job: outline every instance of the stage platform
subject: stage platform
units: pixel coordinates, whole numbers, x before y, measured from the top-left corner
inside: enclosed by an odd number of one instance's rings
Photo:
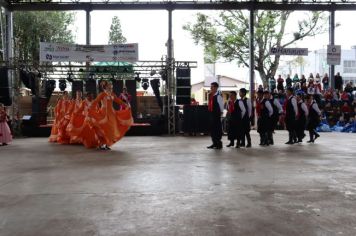
[[[206,136],[184,136],[170,137],[164,136],[126,137],[113,146],[111,151],[88,150],[79,145],[63,145],[48,143],[47,138],[31,138],[17,139],[9,145],[0,148],[0,236],[41,236],[46,235],[57,236],[85,236],[150,235],[154,236],[185,235],[240,235],[244,236],[275,235],[291,236],[296,235],[356,235],[356,134],[323,133],[315,144],[284,145],[288,133],[281,131],[275,135],[276,146],[266,147],[259,147],[257,134],[252,132],[253,148],[249,149],[226,148],[226,139],[223,150],[209,150],[205,147],[210,144],[210,138]]]

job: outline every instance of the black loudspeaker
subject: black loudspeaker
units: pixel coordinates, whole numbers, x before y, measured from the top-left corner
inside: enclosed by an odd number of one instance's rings
[[[176,73],[176,104],[179,105],[186,105],[190,104],[191,92],[191,72],[190,68],[185,67],[183,68],[177,68]]]
[[[127,91],[131,96],[131,102],[130,102],[132,114],[133,118],[136,118],[137,114],[137,101],[136,84],[136,80],[126,80],[125,83],[126,89],[127,87]]]
[[[94,98],[95,96],[96,98],[97,93],[96,80],[94,79],[88,79],[85,83],[85,89],[86,93],[92,93]]]
[[[34,126],[45,125],[47,124],[47,106],[48,102],[47,98],[43,97],[32,96],[32,112],[31,121]]]
[[[72,96],[75,97],[76,90],[77,91],[81,91],[83,95],[83,81],[79,80],[74,80],[72,83]]]
[[[9,84],[8,75],[8,68],[4,67],[1,67],[0,70],[0,103],[2,103],[6,106],[11,106],[12,104],[11,92]]]
[[[113,90],[114,94],[115,93],[118,97],[122,91],[123,87],[123,80],[112,80]],[[116,103],[113,104],[115,110],[119,110],[121,106]]]
[[[119,96],[123,89],[123,80],[112,80],[113,88],[113,92],[118,96]]]
[[[184,106],[183,111],[184,111],[183,116],[183,132],[188,133],[209,133],[210,117],[209,111],[208,110],[208,106],[194,106],[186,105],[188,106]]]

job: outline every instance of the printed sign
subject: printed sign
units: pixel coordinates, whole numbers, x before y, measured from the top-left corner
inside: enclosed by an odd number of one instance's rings
[[[308,48],[279,48],[275,47],[270,49],[270,55],[292,55],[303,56],[307,56],[308,54]]]
[[[138,61],[138,43],[128,44],[100,45],[78,45],[68,44],[48,43],[40,42],[40,61],[45,62],[63,62],[67,61],[80,62],[115,62],[119,61],[126,62],[133,62]]]
[[[340,65],[341,57],[341,46],[339,45],[328,45],[327,48],[327,64],[330,65]]]

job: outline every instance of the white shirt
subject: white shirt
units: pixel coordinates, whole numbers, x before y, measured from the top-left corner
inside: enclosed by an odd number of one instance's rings
[[[218,90],[214,95],[214,96],[217,95],[217,101],[219,105],[220,111],[222,114],[224,110],[224,106],[223,99],[220,93],[219,92]]]
[[[291,99],[291,101],[293,108],[295,112],[295,115],[298,116],[298,108],[296,98],[293,96],[292,96],[288,99]]]
[[[269,113],[269,116],[270,118],[273,114],[273,109],[269,101],[267,100],[265,103],[265,107],[266,107]]]
[[[273,100],[273,104],[277,107],[279,115],[280,114],[284,113],[283,112],[283,108],[279,101],[278,100],[274,98]]]
[[[305,103],[301,101],[300,104],[301,102],[301,109],[303,110],[306,117],[309,115],[309,111]]]
[[[312,106],[312,110],[313,108],[320,116],[321,114],[321,112],[316,102],[314,102]]]
[[[250,99],[246,99],[247,107],[248,117],[251,118],[252,114],[252,107],[251,100]],[[242,101],[244,98],[241,98]]]
[[[244,116],[246,112],[246,110],[244,104],[242,100],[239,100],[239,106],[241,110],[241,117],[245,117]]]

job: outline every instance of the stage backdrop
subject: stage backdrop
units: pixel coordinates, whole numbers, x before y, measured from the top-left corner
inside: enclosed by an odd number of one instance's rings
[[[110,62],[114,61],[135,62],[139,60],[138,55],[138,43],[126,44],[100,45],[80,45],[70,44],[50,43],[40,42],[40,61],[45,62],[93,62],[91,61],[100,62]]]

